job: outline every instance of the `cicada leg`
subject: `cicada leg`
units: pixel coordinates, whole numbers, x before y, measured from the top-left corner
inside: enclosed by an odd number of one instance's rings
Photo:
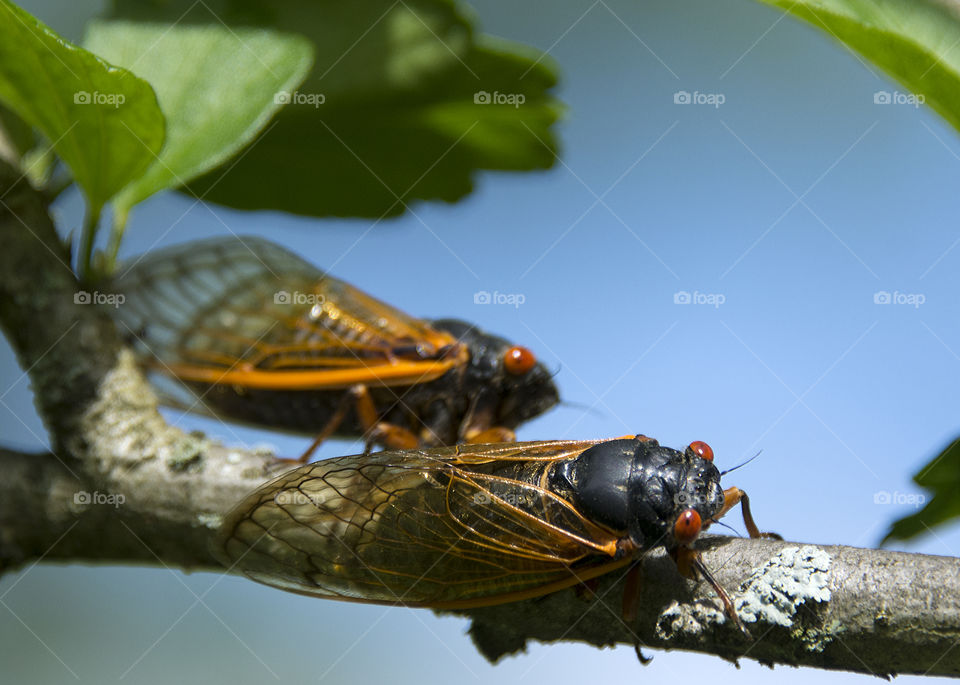
[[[496,426],[482,430],[474,431],[469,431],[464,435],[466,443],[472,443],[476,444],[483,443],[514,442],[516,438],[515,432],[507,428]]]
[[[742,633],[750,639],[751,635],[742,622],[731,599],[726,591],[714,577],[703,562],[699,551],[685,547],[679,547],[671,552],[680,574],[695,581],[702,577],[708,583],[720,599],[726,614]]]
[[[476,444],[482,443],[505,442],[514,442],[516,438],[514,431],[503,426],[496,425],[496,408],[499,398],[486,391],[482,391],[472,398],[470,407],[460,426],[458,433],[459,441]]]
[[[594,578],[583,581],[574,587],[574,591],[578,598],[587,601],[595,601],[597,594],[597,590],[599,586],[599,578]]]
[[[755,523],[750,510],[749,499],[745,492],[736,487],[730,487],[724,491],[724,503],[722,509],[712,518],[715,520],[720,518],[739,503],[740,503],[744,522],[748,533],[751,538],[783,539],[779,534],[759,531]]]
[[[327,423],[308,448],[297,461],[306,464],[318,447],[327,439],[331,437],[342,423],[351,409],[356,411],[360,424],[364,428],[365,451],[369,452],[374,444],[380,444],[393,449],[412,449],[418,446],[419,442],[415,434],[402,427],[380,421],[375,405],[367,387],[363,385],[356,385],[347,389],[336,410]]]
[[[626,575],[622,601],[621,614],[624,621],[629,625],[633,625],[638,614],[641,595],[641,566],[638,560],[631,565]],[[652,662],[652,657],[648,657],[643,654],[639,637],[634,645],[637,658],[645,666]]]
[[[640,566],[638,563],[634,563],[627,572],[622,600],[622,606],[621,608],[622,618],[631,626],[637,617],[639,607],[641,588]]]
[[[681,574],[688,578],[695,579],[701,577],[708,582],[720,599],[728,616],[734,623],[746,636],[750,638],[750,633],[743,624],[738,615],[732,601],[727,593],[706,567],[702,560],[700,552],[691,548],[681,546],[672,551],[672,555]],[[745,492],[736,487],[732,487],[724,490],[724,503],[720,511],[712,519],[717,520],[740,503],[745,526],[751,538],[762,538],[783,539],[780,535],[773,533],[761,532],[755,524],[749,505],[749,498]]]

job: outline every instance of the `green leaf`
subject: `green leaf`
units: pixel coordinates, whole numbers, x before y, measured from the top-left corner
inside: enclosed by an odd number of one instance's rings
[[[126,70],[114,67],[88,52],[64,40],[32,16],[5,0],[0,0],[0,100],[27,123],[41,131],[71,170],[74,178],[85,192],[93,217],[117,191],[142,173],[154,159],[163,142],[164,120],[150,85]]]
[[[401,214],[412,200],[456,201],[472,190],[472,175],[479,169],[525,170],[551,167],[556,158],[556,143],[551,129],[562,108],[546,92],[555,82],[552,70],[510,50],[477,47],[465,56],[465,64],[454,67],[442,82],[435,83],[416,96],[398,97],[374,103],[338,102],[333,94],[319,106],[291,105],[279,115],[276,126],[262,136],[238,162],[223,173],[216,171],[195,181],[189,189],[210,200],[240,209],[277,209],[305,215],[382,217]],[[514,103],[522,97],[522,104],[475,103],[475,96],[508,99]]]
[[[0,157],[14,163],[19,163],[20,159],[36,145],[36,137],[32,128],[13,112],[0,104]]]
[[[482,169],[526,170],[548,168],[555,162],[556,144],[552,128],[562,108],[547,92],[556,82],[554,69],[542,56],[517,44],[475,39],[471,24],[456,4],[447,0],[368,0],[362,3],[344,3],[338,0],[286,0],[280,3],[260,0],[213,0],[201,6],[187,0],[174,0],[158,5],[121,0],[114,11],[124,16],[178,18],[199,23],[222,20],[233,26],[258,25],[303,32],[315,44],[316,66],[268,130],[237,159],[189,184],[189,190],[210,200],[242,209],[274,209],[315,216],[379,216],[401,214],[405,204],[417,199],[457,200],[471,191],[474,173]],[[522,106],[475,104],[475,93],[523,95]]]
[[[768,4],[777,6],[825,31],[879,66],[941,115],[955,128],[960,130],[960,50],[955,49],[960,39],[960,1],[950,0],[760,0]]]
[[[149,2],[142,0],[114,0],[113,16],[132,20],[183,24],[264,28],[303,35],[313,43],[316,55],[314,71],[302,87],[303,92],[322,92],[340,102],[351,100],[390,99],[398,94],[417,91],[432,77],[441,76],[470,50],[472,43],[472,26],[451,0],[365,0],[361,3],[338,0],[206,0],[202,4],[192,0],[168,0]]]
[[[146,172],[123,190],[116,198],[117,211],[122,215],[132,206],[160,190],[181,185],[230,158],[252,140],[282,105],[277,93],[295,89],[312,66],[312,47],[303,37],[264,30],[230,29],[221,25],[193,26],[110,21],[91,23],[85,42],[87,47],[113,62],[135,70],[153,85],[167,119],[167,139],[158,159]]]
[[[894,540],[906,540],[926,532],[949,521],[960,517],[960,439],[957,439],[917,473],[913,479],[916,484],[931,492],[932,496],[922,510],[894,522],[881,544]]]

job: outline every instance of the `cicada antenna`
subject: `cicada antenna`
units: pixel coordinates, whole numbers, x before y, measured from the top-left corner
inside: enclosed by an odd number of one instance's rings
[[[581,403],[564,400],[560,400],[558,404],[561,406],[578,409],[586,413],[592,414],[593,416],[602,417],[603,413],[594,407],[585,403]]]
[[[744,466],[748,464],[757,458],[762,453],[762,449],[754,455],[754,456],[739,464],[731,468],[721,472],[721,477]]]
[[[735,534],[739,536],[740,533],[736,529],[722,521],[717,519],[712,518],[708,520],[712,524],[717,524],[723,526],[727,528]]]

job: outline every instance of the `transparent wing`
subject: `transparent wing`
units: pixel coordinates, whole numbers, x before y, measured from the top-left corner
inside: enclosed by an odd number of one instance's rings
[[[572,505],[543,486],[549,465],[575,456],[596,442],[538,442],[465,446],[336,458],[296,468],[253,493],[230,514],[222,527],[221,554],[224,563],[258,581],[305,594],[358,601],[447,608],[504,602],[568,586],[630,560],[615,559],[618,535],[585,519]]]
[[[436,378],[452,365],[449,352],[457,343],[452,337],[324,273],[291,252],[258,238],[231,238],[190,243],[140,258],[122,269],[112,288],[126,297],[115,314],[122,328],[139,341],[142,353],[182,380],[267,388],[335,388],[377,378],[388,384]]]

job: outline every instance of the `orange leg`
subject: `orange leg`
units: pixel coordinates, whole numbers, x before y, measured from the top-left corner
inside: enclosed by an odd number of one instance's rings
[[[374,445],[382,445],[392,449],[401,450],[415,449],[420,443],[416,435],[403,427],[384,422],[378,422],[365,433],[366,437],[365,453],[369,453]]]
[[[574,586],[574,590],[578,598],[588,601],[592,601],[596,599],[596,591],[599,585],[599,578],[592,578],[582,581],[579,585]]]
[[[702,561],[700,551],[684,547],[679,547],[671,552],[680,573],[685,577],[695,580],[702,577],[709,584],[720,599],[724,607],[725,613],[745,636],[751,637],[750,633],[743,624],[738,615],[732,601],[726,591],[713,576]]]
[[[726,614],[747,638],[751,638],[751,635],[740,619],[737,613],[732,601],[726,591],[712,575],[702,561],[699,552],[695,552],[691,550],[693,556],[690,562],[693,569],[708,582],[721,600]]]
[[[720,511],[714,516],[714,520],[719,519],[731,509],[740,503],[744,522],[750,538],[759,538],[782,539],[782,536],[775,533],[764,532],[760,532],[754,521],[750,509],[748,496],[745,492],[736,487],[730,487],[724,491],[724,504]]]
[[[458,437],[458,441],[472,444],[502,442],[515,442],[516,438],[514,431],[505,427],[496,425],[496,419],[492,406],[479,407],[475,404],[471,408],[461,424]]]
[[[641,586],[640,565],[638,561],[630,566],[626,576],[621,611],[623,620],[629,625],[634,625],[639,609]],[[643,665],[647,665],[652,661],[652,657],[647,657],[643,654],[639,638],[634,645],[637,658]]]
[[[346,417],[350,409],[355,409],[366,440],[365,451],[369,452],[373,445],[380,444],[395,449],[410,449],[418,447],[419,441],[414,433],[402,427],[380,421],[369,390],[363,385],[354,385],[346,391],[337,409],[324,427],[301,457],[297,461],[305,464],[321,444],[335,433]]]
[[[694,559],[699,558],[699,552],[693,549],[684,547],[679,547],[671,551],[671,555],[674,560],[681,575],[688,579],[697,580],[698,576],[694,568]]]
[[[712,575],[703,562],[700,553],[692,548],[680,547],[671,552],[680,573],[687,578],[696,579],[700,576],[707,581],[721,600],[727,615],[740,630],[749,638],[750,634],[741,621],[729,596],[724,589]],[[749,498],[745,492],[736,487],[732,487],[724,490],[724,503],[720,511],[712,519],[717,520],[739,504],[741,508],[745,526],[751,538],[764,538],[783,539],[778,534],[759,531],[752,516],[749,504]]]
[[[514,442],[516,438],[515,432],[504,427],[492,427],[481,430],[468,430],[464,436],[466,442],[475,444],[480,443]]]
[[[634,563],[627,572],[622,600],[622,617],[630,626],[635,622],[638,611],[638,607],[640,599],[641,584],[640,575],[640,567],[638,563]]]

